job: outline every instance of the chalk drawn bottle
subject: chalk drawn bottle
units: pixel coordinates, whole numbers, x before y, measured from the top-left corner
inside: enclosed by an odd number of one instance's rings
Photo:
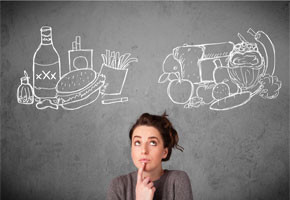
[[[35,97],[39,99],[50,99],[56,97],[56,85],[60,78],[61,74],[61,67],[60,58],[58,53],[53,44],[52,35],[52,28],[48,26],[44,26],[40,28],[41,36],[41,42],[39,46],[34,54],[33,59],[33,86]]]
[[[24,71],[24,77],[21,77],[21,83],[18,88],[17,91],[17,97],[18,103],[23,104],[33,104],[34,100],[33,88],[32,87],[30,83],[29,84],[29,79],[28,75],[26,71]]]

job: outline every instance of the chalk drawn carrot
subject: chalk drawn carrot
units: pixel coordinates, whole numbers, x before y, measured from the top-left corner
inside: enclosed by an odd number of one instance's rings
[[[105,76],[106,78],[104,89],[102,93],[103,96],[110,95],[120,95],[122,92],[127,76],[128,70],[128,66],[133,62],[138,62],[138,58],[130,58],[131,54],[130,53],[126,53],[120,56],[120,52],[110,51],[111,50],[106,50],[106,54],[101,54],[103,60],[103,64],[102,65],[99,73]],[[123,102],[128,101],[128,97],[118,97],[120,98],[107,99],[102,101],[103,104],[109,104]]]
[[[185,45],[174,48],[172,52],[164,59],[162,67],[163,73],[159,78],[158,83],[164,83],[168,82],[167,93],[172,102],[178,104],[183,104],[185,108],[197,108],[203,105],[210,105],[210,109],[215,110],[228,110],[239,107],[249,102],[252,97],[258,94],[263,98],[272,99],[276,98],[282,85],[277,76],[274,76],[275,66],[275,48],[273,43],[268,35],[262,31],[254,32],[251,28],[246,32],[255,38],[257,43],[250,43],[238,32],[238,36],[241,42],[236,44],[230,41],[228,42],[202,44],[198,45]],[[173,92],[172,83],[177,81],[180,82],[188,81],[192,83],[192,87],[183,87],[177,92]],[[175,95],[190,95],[185,101],[176,101],[179,97],[172,97]]]

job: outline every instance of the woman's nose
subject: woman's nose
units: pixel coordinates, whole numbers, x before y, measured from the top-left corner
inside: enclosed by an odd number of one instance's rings
[[[148,153],[148,149],[147,145],[143,145],[141,150],[142,154],[147,154]]]

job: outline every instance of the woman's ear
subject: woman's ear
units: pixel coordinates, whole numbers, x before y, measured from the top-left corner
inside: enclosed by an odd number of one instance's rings
[[[168,153],[168,148],[164,148],[163,154],[162,157],[164,159],[167,157]]]

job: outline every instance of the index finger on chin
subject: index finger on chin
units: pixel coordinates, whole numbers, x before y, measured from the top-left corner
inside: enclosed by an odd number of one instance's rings
[[[137,178],[137,182],[142,182],[142,179],[143,171],[145,167],[145,163],[142,163],[142,165],[138,170]]]

